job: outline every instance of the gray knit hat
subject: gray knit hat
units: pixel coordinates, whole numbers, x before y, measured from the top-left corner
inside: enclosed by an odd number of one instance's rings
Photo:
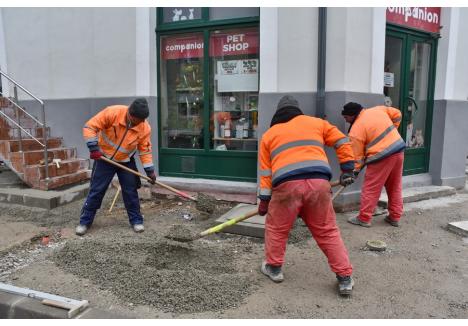
[[[149,115],[149,109],[147,101],[145,98],[138,98],[133,101],[133,102],[129,107],[128,111],[131,116],[141,119],[146,119]]]
[[[280,100],[277,106],[277,110],[287,107],[292,107],[300,109],[299,108],[299,104],[298,102],[293,96],[289,95],[284,95]]]

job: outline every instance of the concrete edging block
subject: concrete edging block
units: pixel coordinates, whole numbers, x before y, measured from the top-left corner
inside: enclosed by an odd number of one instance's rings
[[[23,197],[24,200],[23,203],[25,206],[43,208],[48,209],[52,209],[57,207],[57,197],[51,197],[47,198],[45,197],[33,196],[25,194]]]

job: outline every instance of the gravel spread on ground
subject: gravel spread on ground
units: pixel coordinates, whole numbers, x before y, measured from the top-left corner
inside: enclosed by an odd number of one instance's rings
[[[217,242],[199,242],[195,245],[177,242],[151,235],[141,237],[123,236],[112,243],[105,239],[81,241],[70,241],[51,257],[58,266],[68,272],[90,280],[104,290],[109,290],[119,297],[129,302],[153,306],[166,312],[179,313],[187,313],[222,310],[238,306],[253,290],[253,281],[249,271],[238,270],[235,257],[245,251],[245,244],[240,251],[232,250],[236,243],[230,242],[228,251]]]

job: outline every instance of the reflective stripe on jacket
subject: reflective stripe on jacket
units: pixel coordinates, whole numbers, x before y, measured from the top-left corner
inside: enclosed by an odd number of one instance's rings
[[[295,175],[318,173],[326,175],[331,179],[332,174],[325,151],[324,146],[334,147],[342,170],[354,170],[354,157],[350,142],[346,136],[334,126],[325,120],[304,115],[300,115],[287,122],[276,124],[265,132],[261,140],[259,155],[260,169],[260,180],[259,197],[267,201],[271,195],[273,187],[283,180]]]
[[[377,106],[372,108],[362,110],[354,122],[349,133],[357,163],[357,169],[360,170],[364,164],[375,162],[397,152],[403,151],[406,146],[397,129],[401,121],[401,112],[395,108],[383,106]]]
[[[83,129],[83,135],[88,146],[98,145],[100,149],[106,157],[111,158],[113,155],[113,160],[117,162],[129,162],[131,157],[138,151],[142,163],[144,168],[153,167],[152,148],[150,137],[151,133],[151,128],[147,120],[134,127],[127,128],[127,115],[128,107],[121,105],[114,105],[106,108],[89,120],[85,125]]]

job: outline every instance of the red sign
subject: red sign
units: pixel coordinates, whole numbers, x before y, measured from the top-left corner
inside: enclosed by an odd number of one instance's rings
[[[210,56],[215,57],[232,55],[253,54],[257,54],[259,47],[259,34],[257,30],[240,30],[236,31],[232,31],[212,34],[210,38]]]
[[[162,40],[161,45],[162,59],[167,60],[189,58],[203,57],[203,34],[192,34],[192,35],[169,37],[164,37]]]
[[[386,14],[386,20],[388,23],[392,23],[409,27],[425,31],[434,33],[438,33],[440,29],[440,25],[441,7],[387,7]]]

